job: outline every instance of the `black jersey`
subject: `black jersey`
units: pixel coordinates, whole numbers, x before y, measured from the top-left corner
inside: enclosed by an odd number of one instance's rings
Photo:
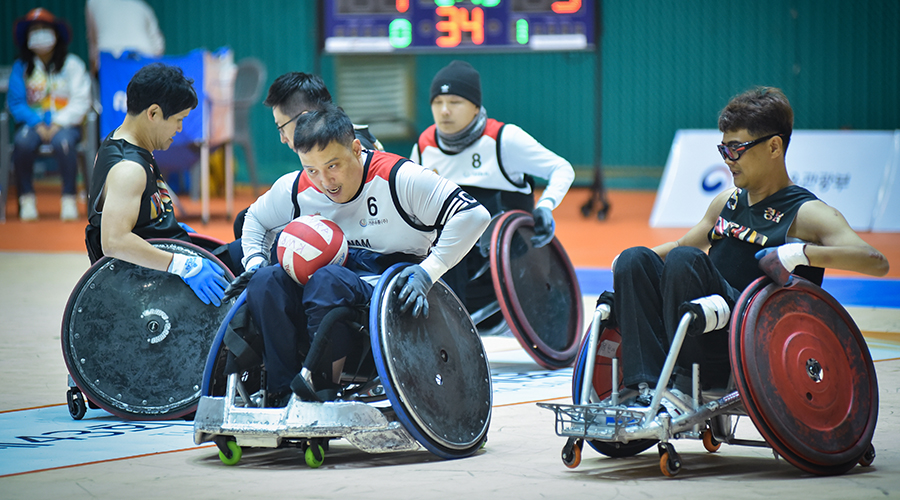
[[[711,244],[709,255],[717,269],[732,287],[742,290],[763,274],[754,255],[763,248],[779,246],[786,243],[788,233],[800,208],[804,203],[818,199],[811,192],[799,186],[791,185],[773,194],[761,201],[750,206],[747,191],[736,188],[721,211],[714,227],[707,236]],[[821,282],[822,270],[817,268],[797,269],[797,272],[814,281]]]
[[[132,232],[144,239],[157,238],[172,238],[190,242],[189,236],[177,223],[168,189],[153,155],[145,149],[132,144],[122,139],[111,139],[112,132],[103,142],[96,157],[88,201],[88,217],[89,223],[86,228],[86,244],[91,263],[103,256],[100,235],[102,213],[96,205],[104,187],[108,174],[112,167],[122,161],[132,161],[142,166],[146,172],[147,180],[141,198],[139,215]]]

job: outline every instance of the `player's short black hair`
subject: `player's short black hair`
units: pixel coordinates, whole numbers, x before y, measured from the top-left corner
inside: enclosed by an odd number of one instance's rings
[[[324,149],[332,143],[336,141],[347,148],[351,148],[355,136],[352,122],[343,110],[331,103],[325,103],[319,108],[299,116],[297,120],[293,140],[294,150],[301,153],[307,153],[314,147]]]
[[[198,100],[192,79],[185,77],[181,68],[157,62],[143,67],[133,76],[126,89],[127,103],[127,111],[129,115],[137,115],[154,104],[160,105],[164,120],[188,108],[193,109],[197,107]]]
[[[323,104],[332,103],[332,98],[322,78],[317,75],[300,72],[291,72],[279,76],[269,88],[264,104],[269,107],[279,107],[282,113],[292,116],[304,111],[316,108]]]
[[[793,111],[788,99],[780,88],[759,86],[746,91],[732,98],[720,114],[718,122],[720,132],[730,132],[745,129],[754,137],[761,137],[772,134],[783,134],[784,150],[787,150],[793,126]]]

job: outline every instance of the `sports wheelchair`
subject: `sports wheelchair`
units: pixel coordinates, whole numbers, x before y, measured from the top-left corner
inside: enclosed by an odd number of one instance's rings
[[[88,408],[103,409],[121,418],[132,420],[163,420],[189,416],[196,408],[200,395],[200,384],[205,358],[217,327],[229,309],[227,302],[220,307],[202,304],[179,276],[139,266],[110,257],[102,257],[87,270],[72,291],[66,306],[62,323],[61,340],[63,355],[69,373],[66,399],[71,418],[81,420]],[[192,243],[169,239],[148,239],[153,246],[170,252],[204,257],[223,269],[227,280],[233,279],[232,273],[204,247],[214,249],[223,243],[213,238],[192,233]]]
[[[397,278],[406,264],[393,265],[377,281],[369,308],[359,309],[339,307],[327,312],[307,356],[311,356],[334,323],[340,320],[367,338],[359,352],[347,356],[338,401],[304,402],[292,394],[285,408],[274,408],[265,389],[265,368],[259,355],[261,339],[246,311],[246,289],[236,300],[212,342],[202,379],[201,395],[194,421],[194,443],[215,442],[222,462],[230,466],[238,463],[245,447],[281,448],[296,447],[302,451],[307,465],[314,468],[321,466],[330,440],[343,438],[364,452],[375,453],[425,449],[445,459],[469,457],[485,444],[491,416],[492,397],[490,371],[484,348],[473,322],[455,294],[440,280],[429,291],[429,318],[416,318],[399,312]]]
[[[572,384],[573,404],[537,404],[556,413],[556,435],[569,437],[562,451],[562,460],[569,469],[579,466],[584,441],[601,454],[613,457],[633,456],[657,444],[662,474],[671,477],[679,473],[683,463],[671,441],[682,438],[701,439],[707,452],[716,452],[722,444],[766,446],[801,470],[818,475],[839,475],[858,465],[869,466],[876,456],[872,441],[878,414],[878,387],[873,363],[863,336],[845,309],[829,294],[810,281],[794,275],[792,282],[782,288],[766,277],[759,278],[743,291],[732,312],[720,296],[709,296],[704,302],[703,313],[718,313],[729,325],[729,355],[732,375],[727,389],[716,392],[701,392],[698,365],[694,364],[692,404],[683,403],[666,388],[689,326],[699,315],[687,311],[680,320],[649,408],[624,404],[619,362],[621,338],[617,329],[609,323],[610,306],[600,298],[589,334],[582,345],[574,371]],[[735,438],[738,418],[748,416],[765,441]],[[662,399],[679,408],[663,411]]]
[[[534,248],[531,239],[534,235],[532,215],[524,210],[509,210],[494,217],[477,245],[486,259],[481,267],[473,272],[468,288],[468,307],[473,308],[472,317],[482,335],[496,335],[509,330],[537,364],[548,369],[558,369],[572,365],[577,355],[583,320],[582,298],[574,268],[560,242],[555,238],[543,248]]]

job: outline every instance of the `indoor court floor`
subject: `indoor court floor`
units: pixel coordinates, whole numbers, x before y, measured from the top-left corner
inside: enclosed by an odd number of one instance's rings
[[[568,470],[559,459],[565,439],[555,435],[553,413],[535,406],[538,401],[570,403],[572,368],[548,372],[533,362],[512,337],[484,337],[492,372],[493,404],[488,444],[471,458],[445,461],[426,451],[369,455],[342,441],[334,441],[320,469],[309,469],[298,449],[248,449],[235,467],[221,464],[215,445],[194,446],[191,421],[128,422],[100,410],[89,410],[83,421],[72,420],[65,405],[67,373],[60,346],[60,324],[69,293],[89,265],[83,242],[84,221],[65,223],[58,222],[58,186],[39,186],[40,222],[19,223],[13,199],[8,202],[9,220],[0,226],[0,478],[0,499],[118,498],[491,498],[506,499],[567,498],[628,499],[720,497],[735,499],[778,498],[866,499],[900,497],[900,234],[862,234],[863,238],[887,255],[893,266],[888,277],[876,279],[829,271],[824,287],[846,307],[864,334],[874,359],[879,382],[879,419],[873,443],[878,453],[873,465],[833,477],[818,477],[802,472],[767,449],[726,445],[711,455],[698,440],[675,440],[684,465],[678,477],[663,477],[655,448],[628,459],[605,458],[586,446],[580,467]],[[576,267],[588,317],[598,294],[610,286],[609,262],[623,249],[635,245],[652,246],[679,237],[685,230],[648,228],[654,192],[611,191],[612,210],[607,221],[581,217],[579,209],[588,196],[587,190],[573,189],[556,212],[557,234]],[[212,201],[213,219],[205,228],[195,214],[200,204],[183,199],[187,213],[178,217],[201,232],[230,242],[232,238],[222,199]],[[759,436],[746,417],[738,426],[739,437]],[[253,200],[249,192],[240,191],[235,205],[240,210]]]

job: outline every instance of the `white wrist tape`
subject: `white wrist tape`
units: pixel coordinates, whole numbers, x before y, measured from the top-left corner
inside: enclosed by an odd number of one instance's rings
[[[789,243],[779,246],[777,251],[779,259],[784,267],[790,272],[794,270],[797,266],[802,265],[809,266],[809,261],[805,253],[806,243]]]
[[[267,259],[261,255],[255,255],[250,257],[245,265],[245,269],[249,270],[260,267],[265,266],[267,262]]]
[[[706,297],[700,298],[690,302],[700,305],[705,315],[705,328],[703,333],[707,333],[714,330],[718,330],[724,328],[728,323],[730,316],[730,309],[724,298],[719,295],[711,295]]]
[[[183,278],[189,278],[199,273],[202,266],[202,261],[200,257],[186,255],[175,253],[167,271],[173,274],[179,275]]]

